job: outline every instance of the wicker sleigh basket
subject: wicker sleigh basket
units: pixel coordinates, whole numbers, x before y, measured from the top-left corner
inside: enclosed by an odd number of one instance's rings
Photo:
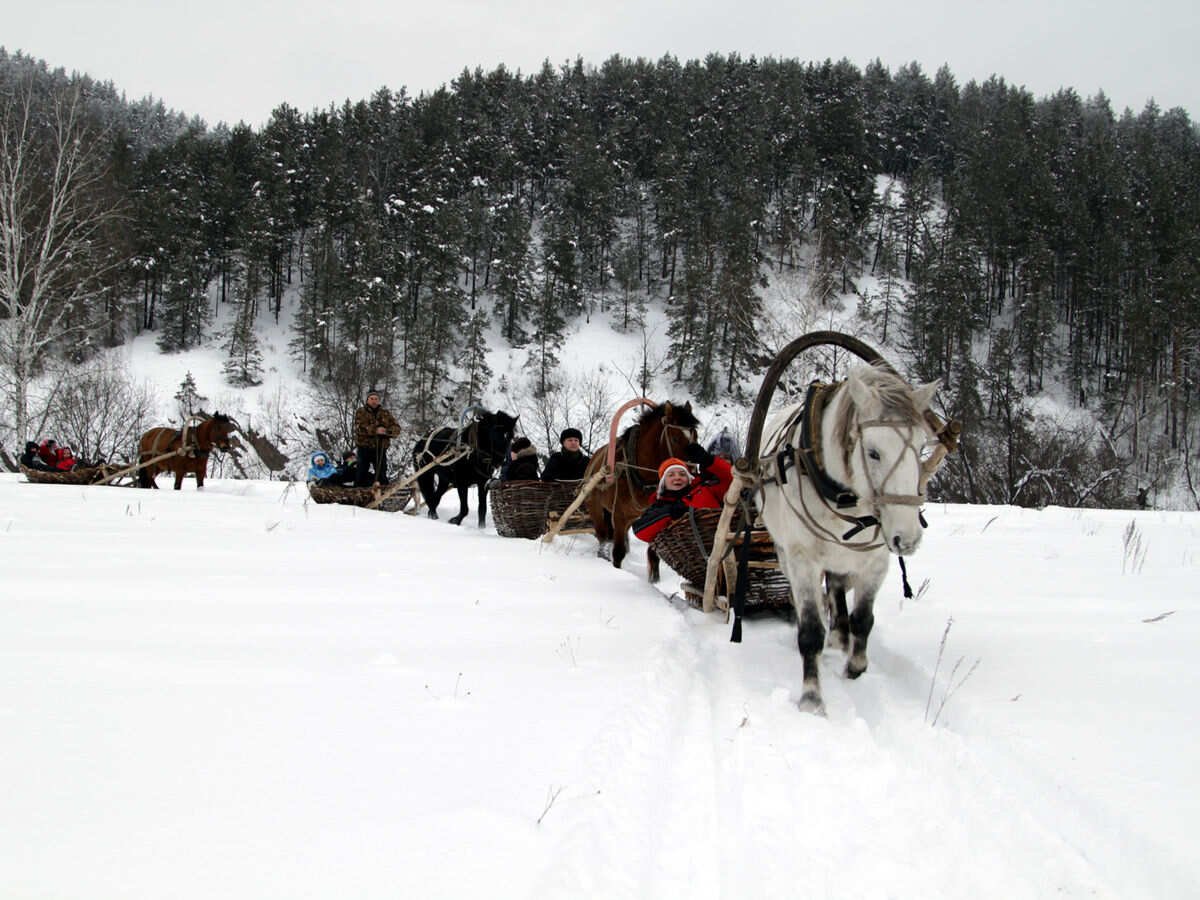
[[[498,534],[505,537],[535,539],[549,531],[549,522],[561,515],[574,499],[582,482],[578,480],[545,482],[534,480],[517,480],[504,482],[492,481],[489,490],[493,520]],[[585,513],[577,510],[558,533],[592,532],[592,523]]]
[[[691,509],[688,514],[678,518],[654,538],[651,545],[661,558],[690,585],[689,600],[699,600],[690,595],[696,590],[703,591],[707,565],[721,513],[720,509]],[[745,601],[747,609],[791,608],[790,586],[783,572],[779,569],[772,539],[763,527],[755,527],[751,533],[751,553],[749,562],[747,591]],[[741,553],[742,536],[740,531],[732,543],[737,554]],[[723,574],[719,577],[718,594],[727,594]]]
[[[332,503],[365,507],[373,501],[376,495],[372,487],[321,486],[314,483],[308,483],[309,493],[313,501],[320,504]],[[374,508],[388,512],[402,512],[412,497],[414,490],[410,487],[398,489]]]
[[[106,464],[63,472],[32,469],[20,464],[20,470],[30,482],[44,484],[90,485],[120,470],[121,466]]]

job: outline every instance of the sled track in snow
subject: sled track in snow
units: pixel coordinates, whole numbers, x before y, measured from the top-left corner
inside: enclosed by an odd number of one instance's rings
[[[1114,897],[1080,850],[1063,842],[1054,825],[1035,818],[952,730],[923,722],[928,683],[919,667],[877,640],[868,672],[855,682],[843,678],[844,653],[827,649],[822,666],[828,718],[801,713],[795,704],[801,671],[793,623],[767,618],[746,623],[743,644],[728,643],[728,627],[715,617],[682,609],[678,629],[660,646],[644,676],[642,694],[629,699],[595,736],[546,826],[560,843],[534,895],[655,898],[686,883],[693,898],[737,898],[745,871],[773,897],[893,896],[897,886],[926,883],[949,895],[999,896],[1041,896],[1048,890],[1065,896]],[[1009,869],[1015,854],[1026,863],[993,895],[978,884],[977,872]],[[955,809],[954,822],[930,819],[930,809]]]

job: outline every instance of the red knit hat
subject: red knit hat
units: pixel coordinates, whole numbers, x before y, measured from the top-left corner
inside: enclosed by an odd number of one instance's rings
[[[676,467],[681,468],[688,476],[690,484],[692,479],[692,475],[685,461],[673,457],[665,460],[661,463],[658,470],[659,476],[658,492],[660,495],[664,488],[664,480],[667,470]]]
[[[687,462],[678,458],[672,457],[663,461],[658,468],[658,472],[660,479],[665,475],[667,469],[673,466],[678,466],[687,470]]]

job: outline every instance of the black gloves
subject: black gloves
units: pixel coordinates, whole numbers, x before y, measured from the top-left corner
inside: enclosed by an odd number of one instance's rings
[[[714,457],[701,445],[697,443],[691,443],[684,449],[684,456],[690,462],[696,463],[703,470],[707,469],[714,461]]]

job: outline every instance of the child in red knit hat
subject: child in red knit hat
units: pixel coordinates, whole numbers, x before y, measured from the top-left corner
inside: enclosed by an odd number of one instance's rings
[[[672,457],[662,462],[658,470],[660,478],[655,500],[632,525],[634,533],[639,539],[649,542],[675,519],[687,512],[688,508],[720,508],[733,477],[730,463],[724,459],[716,458],[697,443],[692,443],[684,450],[684,457],[699,467],[699,477],[693,477],[684,460]]]

